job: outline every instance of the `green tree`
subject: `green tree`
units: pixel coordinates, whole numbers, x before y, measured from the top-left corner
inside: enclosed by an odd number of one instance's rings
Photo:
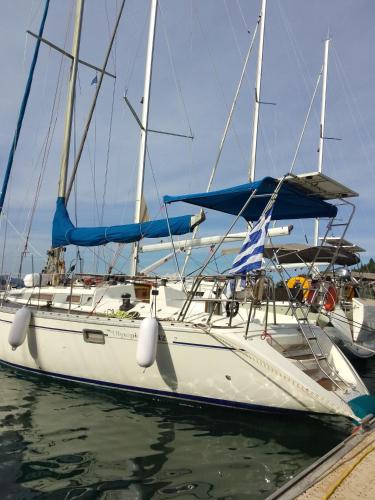
[[[375,273],[375,262],[373,258],[370,258],[367,264],[362,265],[359,269],[359,271],[364,272],[368,272]]]

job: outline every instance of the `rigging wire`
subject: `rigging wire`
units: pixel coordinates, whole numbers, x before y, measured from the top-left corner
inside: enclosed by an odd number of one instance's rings
[[[293,33],[291,25],[284,11],[281,7],[280,1],[277,1],[276,4],[278,8],[280,15],[281,20],[288,38],[297,63],[297,67],[300,71],[307,95],[310,93],[309,87],[310,87],[308,82],[311,80],[311,75],[309,71],[309,66],[306,62],[300,49],[299,50],[300,43],[299,45]],[[318,119],[318,116],[315,110],[314,110],[316,118]]]
[[[103,225],[104,214],[106,199],[107,186],[108,178],[108,174],[110,155],[111,142],[112,132],[113,119],[114,109],[115,94],[116,86],[116,80],[113,82],[112,99],[110,117],[110,122],[109,126],[108,135],[106,155],[106,161],[104,181],[101,212],[100,219],[100,224]]]
[[[248,61],[252,52],[253,47],[258,29],[260,20],[260,16],[258,16],[257,22],[255,27],[245,59],[242,66],[242,71],[232,103],[226,122],[216,158],[214,164],[212,168],[211,173],[206,190],[208,192],[210,191],[212,186],[221,157],[222,152],[225,144],[230,125],[232,124],[232,120],[244,77],[245,77]],[[185,270],[192,252],[192,248],[189,248],[186,253],[185,260],[182,270],[183,274]],[[198,225],[194,230],[192,235],[192,239],[194,239],[199,229]]]
[[[300,135],[294,155],[291,164],[289,171],[290,175],[293,172],[295,164],[300,148],[301,144],[311,112],[316,95],[322,75],[323,70],[323,66],[319,73],[313,93],[306,116],[302,130]]]
[[[25,235],[25,243],[23,253],[27,253],[27,249],[33,222],[37,206],[49,156],[59,114],[62,98],[62,84],[66,71],[66,64],[64,64],[64,56],[61,54],[56,88],[54,94],[52,108],[46,136],[39,155],[38,160],[41,158],[41,165],[40,172],[38,177],[34,199],[23,232]],[[66,47],[69,29],[68,25],[65,35],[65,45]]]
[[[25,237],[10,220],[7,213],[5,213],[5,217],[6,217],[8,222],[10,226],[13,230],[19,237],[21,239],[25,240]],[[35,253],[40,257],[44,257],[29,241],[28,244]]]
[[[106,259],[104,254],[102,258],[99,253],[95,251],[95,249],[90,247],[86,247],[86,249],[87,251],[92,253],[94,258],[95,259],[99,262],[100,260],[104,265],[107,270],[110,265],[110,261]],[[120,275],[121,271],[121,270],[115,267],[114,266],[114,270],[118,272]],[[111,250],[108,246],[108,250],[110,249],[112,252],[112,248]]]
[[[182,276],[180,268],[176,251],[173,236],[170,227],[167,205],[166,206],[165,202],[163,207],[165,211],[166,215],[166,219],[168,227],[169,235],[172,245],[175,262],[177,271],[178,274],[180,279],[181,285],[186,293],[188,292],[187,291],[185,283]]]
[[[137,41],[136,48],[135,52],[130,64],[130,69],[129,74],[127,78],[125,78],[125,81],[127,81],[127,87],[131,85],[130,84],[132,80],[135,68],[135,64],[139,59],[139,53],[142,42],[143,41],[147,25],[147,19],[145,15],[143,26],[138,39]]]
[[[4,270],[5,251],[6,249],[7,243],[8,223],[8,219],[6,216],[5,220],[5,224],[3,240],[2,252],[1,263],[1,275],[3,274]],[[1,215],[0,217],[0,229],[1,231],[4,219]],[[8,198],[6,211],[7,210],[9,209],[9,198]],[[11,182],[10,180],[10,184],[11,186]]]
[[[33,0],[33,2],[30,2],[30,9],[28,19],[27,26],[32,26],[37,16],[39,17],[39,15],[42,10],[42,4],[43,0],[39,0],[39,6],[36,5],[37,1]],[[25,74],[26,68],[26,53],[27,55],[29,37],[27,31],[25,34],[24,50],[23,53],[22,70]]]
[[[104,214],[106,200],[108,177],[109,162],[110,158],[111,146],[112,131],[114,111],[115,94],[116,90],[116,79],[114,79],[112,93],[112,97],[110,117],[107,145],[106,156],[106,160],[103,191],[101,211],[100,217],[99,221],[101,225],[103,224]],[[115,74],[117,69],[116,58],[116,38],[115,36],[113,50],[110,54],[113,63]],[[105,7],[107,25],[109,40],[111,37],[111,32],[107,4],[106,0]]]
[[[238,9],[240,13],[245,29],[248,30],[248,26],[240,3],[239,0],[237,0],[237,3]]]
[[[28,247],[32,226],[43,181],[56,126],[62,98],[62,84],[66,71],[66,64],[64,64],[64,56],[61,54],[57,82],[54,94],[52,107],[47,132],[37,159],[34,164],[33,170],[35,170],[37,161],[38,163],[41,159],[41,166],[38,178],[33,202],[28,214],[22,234],[24,235],[24,242],[23,255],[26,255]],[[68,34],[70,30],[72,17],[72,7],[71,7],[69,16],[70,22],[68,22],[65,34],[64,49],[67,46]],[[21,257],[21,266],[22,264],[22,255]]]
[[[208,39],[203,28],[198,12],[196,7],[194,5],[193,12],[195,17],[202,37],[205,41],[205,45],[207,50],[209,60],[215,77],[217,85],[220,91],[222,100],[227,111],[229,110],[226,100],[223,86],[221,84],[216,64],[215,64],[213,56]],[[241,142],[235,126],[233,124],[233,133],[235,137],[239,150],[241,156],[243,161],[246,162],[245,158],[245,154],[241,145]]]
[[[186,104],[183,98],[183,96],[181,84],[178,78],[175,64],[172,53],[171,46],[166,27],[166,23],[164,21],[164,15],[163,10],[160,3],[158,3],[158,7],[160,11],[161,15],[161,23],[166,44],[170,63],[171,65],[174,82],[177,89],[183,114],[184,114],[188,125],[190,136],[193,136],[192,128],[187,109]]]
[[[359,131],[360,128],[359,123],[365,123],[358,108],[354,104],[355,100],[354,95],[351,89],[348,78],[345,72],[344,67],[335,46],[333,46],[333,51],[335,55],[334,61],[340,77],[339,80],[343,89],[346,103],[354,124],[356,133],[363,153],[366,160],[367,166],[371,175],[375,180],[375,171],[373,165],[366,151],[365,144],[362,136]],[[370,135],[367,127],[361,126],[362,129],[373,149],[375,149],[373,140]]]
[[[109,18],[108,7],[108,0],[106,0],[105,3],[105,9],[107,25],[108,35],[108,40],[110,40],[111,36],[110,22]],[[116,55],[117,42],[115,37],[114,42],[114,46],[112,51],[111,52],[110,57],[112,60],[112,64],[113,62],[114,69],[116,69],[116,59],[117,53]],[[117,0],[116,2],[116,12],[118,9]]]
[[[272,148],[270,146],[268,140],[267,142],[267,137],[261,122],[260,120],[259,123],[260,134],[263,144],[263,146],[270,160],[274,177],[277,177],[277,171],[275,163],[272,152]]]
[[[28,22],[27,26],[31,26],[39,15],[41,11],[42,7],[43,0],[39,0],[39,4],[38,6],[34,5],[38,3],[38,0],[34,0],[31,5],[30,10]]]
[[[241,51],[237,33],[234,26],[232,17],[229,10],[227,0],[224,0],[224,4],[227,16],[231,30],[232,34],[239,57],[239,59],[242,63],[244,57]],[[245,77],[250,89],[252,89],[251,88],[250,81],[249,83],[247,72],[245,76]],[[247,33],[249,33],[250,32],[246,29]]]
[[[113,83],[112,98],[108,136],[106,156],[106,162],[104,180],[103,194],[102,199],[102,204],[100,218],[100,225],[104,224],[103,223],[106,200],[108,180],[109,160],[110,160],[111,146],[112,131],[114,111],[114,107],[116,87],[116,78]],[[116,73],[117,67],[117,55],[116,51],[117,45],[117,40],[115,36],[113,44],[113,50],[111,50],[110,57],[112,60],[115,74]],[[111,33],[109,17],[108,9],[107,0],[106,0],[105,5],[105,10],[107,23],[107,27],[109,40],[111,39]],[[105,257],[105,251],[102,247],[103,256],[103,260]],[[116,4],[117,7],[117,1]]]

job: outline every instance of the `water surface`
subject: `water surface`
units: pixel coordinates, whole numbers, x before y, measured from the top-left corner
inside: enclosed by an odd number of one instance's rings
[[[226,499],[262,499],[342,440],[351,432],[351,423],[343,418],[330,418],[277,416],[178,404],[174,402],[55,381],[41,377],[28,375],[0,366],[0,490],[2,499],[50,498],[55,499]],[[375,364],[370,360],[358,369],[371,388],[375,386]]]

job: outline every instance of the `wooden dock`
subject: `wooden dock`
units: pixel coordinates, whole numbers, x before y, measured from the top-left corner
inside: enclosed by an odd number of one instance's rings
[[[320,500],[324,499],[341,500],[365,499],[371,500],[375,499],[375,418],[372,418],[363,428],[359,429],[337,446],[267,498],[267,500]]]

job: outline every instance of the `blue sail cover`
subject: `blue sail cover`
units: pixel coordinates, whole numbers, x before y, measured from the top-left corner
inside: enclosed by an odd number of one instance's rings
[[[192,231],[191,222],[191,215],[169,218],[169,226],[165,219],[152,221],[136,224],[131,224],[116,226],[88,228],[90,227],[76,228],[71,221],[65,205],[65,198],[59,197],[56,204],[56,209],[53,221],[52,238],[52,247],[55,248],[65,246],[71,244],[81,246],[97,246],[106,244],[110,242],[125,243],[130,243],[138,241],[143,238],[158,238],[170,236],[169,228],[172,235],[180,235],[188,233]]]
[[[266,177],[258,181],[244,184],[221,190],[208,192],[175,196],[164,196],[164,203],[171,203],[180,201],[234,215],[238,215],[254,190],[257,190],[255,196],[244,211],[242,215],[247,221],[255,221],[259,219],[265,207],[269,200],[269,196],[257,197],[259,195],[271,195],[274,191],[279,181],[270,177]],[[317,196],[311,196],[311,194],[286,182],[285,181],[280,190],[274,205],[272,213],[272,220],[298,219],[322,217],[335,217],[337,213],[337,207],[328,203]]]

